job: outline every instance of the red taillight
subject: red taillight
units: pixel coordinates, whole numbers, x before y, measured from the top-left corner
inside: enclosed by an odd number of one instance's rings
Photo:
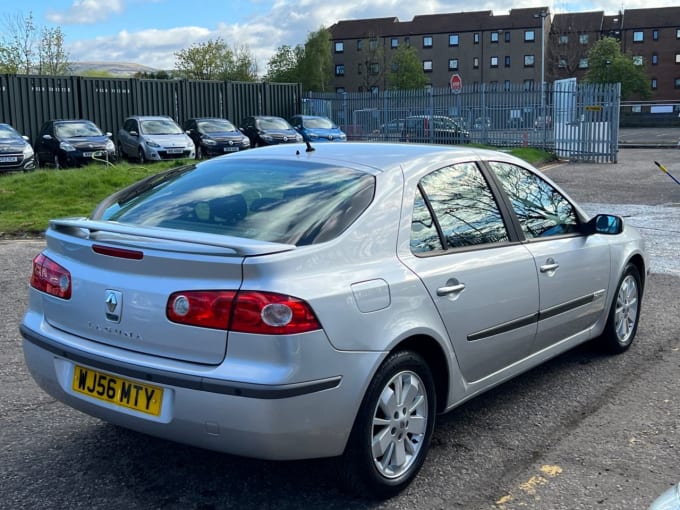
[[[113,257],[129,259],[134,260],[142,260],[144,255],[142,251],[124,249],[101,245],[94,244],[91,249],[96,253]]]
[[[320,329],[320,325],[309,305],[303,301],[292,297],[273,293],[249,291],[188,291],[174,293],[168,298],[167,309],[167,316],[171,321],[183,324],[241,332],[278,335],[300,333]]]
[[[33,259],[33,268],[30,283],[31,286],[38,290],[57,297],[70,300],[72,287],[71,284],[71,276],[68,270],[67,270],[41,253]]]

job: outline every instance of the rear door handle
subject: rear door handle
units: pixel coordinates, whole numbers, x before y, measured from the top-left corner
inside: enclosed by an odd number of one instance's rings
[[[438,288],[437,293],[438,296],[444,296],[452,294],[456,294],[461,292],[465,289],[465,285],[461,283],[450,285],[448,285],[448,281],[446,286]]]

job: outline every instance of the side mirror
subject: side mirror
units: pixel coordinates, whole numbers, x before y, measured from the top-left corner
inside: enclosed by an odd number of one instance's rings
[[[112,133],[110,132],[106,132],[105,135],[110,138],[112,137]]]
[[[45,140],[49,140],[48,141],[53,139],[53,137],[52,136],[48,134],[45,134],[41,137]]]
[[[598,214],[585,224],[587,235],[597,234],[610,235],[619,235],[623,230],[623,221],[621,217],[608,214]]]
[[[129,135],[135,137],[139,136],[138,132],[134,130],[130,131],[129,130]]]

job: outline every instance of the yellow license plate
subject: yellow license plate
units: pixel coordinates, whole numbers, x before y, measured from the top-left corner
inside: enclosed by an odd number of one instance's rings
[[[163,388],[155,386],[144,384],[115,375],[101,372],[76,365],[72,382],[72,389],[77,392],[106,402],[156,416],[160,416],[163,394]]]

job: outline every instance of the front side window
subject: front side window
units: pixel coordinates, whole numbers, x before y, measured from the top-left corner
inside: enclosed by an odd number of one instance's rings
[[[535,31],[533,30],[526,30],[524,33],[524,41],[527,42],[531,42],[535,41]]]
[[[474,162],[457,164],[440,169],[428,175],[421,180],[414,202],[411,232],[411,249],[416,255],[450,249],[505,242],[509,240],[506,228],[496,202],[488,185],[481,172]]]
[[[318,243],[332,239],[349,227],[368,206],[373,198],[375,179],[370,174],[334,165],[264,160],[238,164],[227,161],[212,160],[201,166],[186,166],[169,170],[151,180],[142,181],[125,194],[112,195],[100,219],[144,227],[160,227],[186,231],[207,233],[289,244],[300,246]]]
[[[495,173],[510,201],[524,233],[527,239],[542,238],[579,232],[579,221],[573,205],[558,191],[550,184],[529,170],[510,163],[500,162],[490,162],[489,165]]]

